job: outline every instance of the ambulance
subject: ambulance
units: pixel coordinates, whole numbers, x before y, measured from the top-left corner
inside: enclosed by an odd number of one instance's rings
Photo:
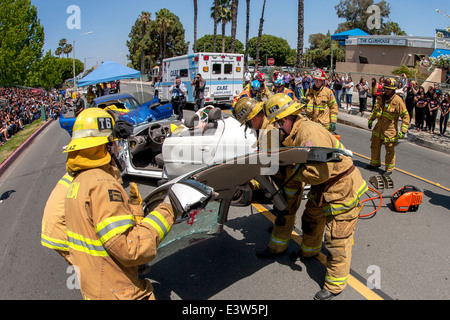
[[[162,64],[161,77],[155,85],[155,90],[158,90],[158,96],[160,100],[166,100],[170,101],[171,97],[169,89],[174,83],[178,75],[181,79],[188,89],[186,99],[188,103],[194,103],[194,88],[190,83],[199,72],[206,83],[204,94],[204,99],[205,105],[213,105],[218,106],[226,104],[231,104],[235,96],[242,92],[243,88],[244,63],[242,54],[220,53],[208,53],[201,52],[192,54],[164,59]]]

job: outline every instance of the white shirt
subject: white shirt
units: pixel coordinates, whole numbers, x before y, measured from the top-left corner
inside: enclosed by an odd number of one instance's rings
[[[353,82],[350,82],[345,84],[346,86],[349,85],[351,86],[349,87],[347,87],[346,90],[346,94],[353,94],[353,89],[354,85]]]

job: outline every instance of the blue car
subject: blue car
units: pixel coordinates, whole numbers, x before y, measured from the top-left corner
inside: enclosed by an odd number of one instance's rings
[[[147,102],[141,105],[132,95],[125,93],[119,93],[117,94],[113,94],[100,97],[93,100],[91,107],[96,107],[104,109],[107,108],[119,112],[121,115],[121,119],[129,121],[134,126],[138,126],[150,122],[166,119],[173,117],[173,109],[171,104],[169,103],[161,105],[156,95],[153,100]],[[71,137],[72,134],[73,127],[76,117],[66,117],[62,114],[59,119],[60,126],[68,132]]]

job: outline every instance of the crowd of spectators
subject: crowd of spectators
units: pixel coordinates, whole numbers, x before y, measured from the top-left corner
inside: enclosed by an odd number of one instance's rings
[[[450,115],[449,94],[442,94],[437,83],[431,86],[426,89],[413,80],[410,81],[405,74],[397,77],[398,83],[398,87],[396,92],[405,102],[411,121],[411,127],[427,133],[434,134],[438,115],[440,114],[439,123],[439,134],[444,137]],[[331,77],[327,76],[325,82],[325,86],[331,89],[335,95],[338,107],[347,111],[352,109],[354,92],[357,92],[359,99],[359,113],[363,116],[364,112],[368,110],[369,102],[371,106],[375,105],[378,96],[382,93],[384,77],[377,78],[372,78],[370,82],[365,79],[364,76],[354,82],[351,76],[347,74],[340,74],[336,73]],[[298,99],[314,84],[314,80],[307,71],[292,73],[275,69],[273,73],[273,81],[281,79],[286,87],[293,91]],[[247,70],[245,82],[247,83],[261,75],[256,69],[253,76]],[[414,118],[415,124],[412,123]]]
[[[65,112],[66,107],[70,105],[71,101],[64,99],[62,92],[54,91],[49,92],[39,89],[17,88],[8,88],[0,87],[0,146],[2,145],[26,126],[36,120],[41,118],[42,107],[44,107],[47,119],[51,118],[56,120],[61,114]]]
[[[405,102],[411,121],[411,128],[431,134],[437,133],[444,137],[448,123],[450,111],[448,94],[442,94],[437,82],[426,89],[422,86],[418,85],[417,81],[408,79],[406,75],[404,74],[396,78],[398,85],[396,92]],[[352,98],[354,91],[358,92],[359,98],[359,111],[362,117],[368,106],[367,100],[371,98],[371,106],[375,105],[378,96],[382,94],[384,77],[377,78],[372,78],[370,83],[362,76],[356,84],[348,74],[343,75],[335,74],[329,83],[325,83],[334,91],[340,109],[341,107],[341,97],[345,98],[346,106],[342,109],[349,110],[352,106]],[[440,114],[439,123],[439,132],[435,132],[438,114]]]

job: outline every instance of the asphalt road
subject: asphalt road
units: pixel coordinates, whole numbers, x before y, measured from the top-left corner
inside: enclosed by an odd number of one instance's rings
[[[397,171],[392,175],[395,189],[410,183],[424,191],[424,200],[417,213],[400,213],[393,211],[388,199],[373,217],[360,219],[357,225],[353,250],[351,277],[348,287],[336,300],[397,299],[450,300],[449,280],[450,276],[450,233],[450,175],[448,171],[449,155],[437,152],[403,141],[397,148]],[[241,208],[232,208],[224,231],[221,235],[196,244],[153,262],[150,275],[157,299],[188,300],[310,300],[323,284],[325,268],[319,260],[292,263],[286,255],[277,259],[267,261],[256,258],[255,251],[264,247],[270,235],[266,229],[272,224],[255,206]],[[0,299],[63,300],[81,300],[79,292],[73,285],[73,272],[56,253],[40,245],[40,233],[42,214],[46,200],[54,186],[65,171],[65,157],[61,148],[69,142],[69,137],[55,121],[32,144],[0,179],[0,193],[4,200],[0,205]],[[362,169],[368,161],[370,132],[342,125],[337,129],[345,146],[355,152],[354,161],[367,181],[374,173]],[[134,178],[143,196],[156,186],[156,182]],[[292,240],[287,253],[298,250],[299,244]],[[375,206],[366,202],[362,214],[371,212]],[[375,290],[368,289],[367,285],[375,285]],[[300,222],[295,230],[300,234]]]

